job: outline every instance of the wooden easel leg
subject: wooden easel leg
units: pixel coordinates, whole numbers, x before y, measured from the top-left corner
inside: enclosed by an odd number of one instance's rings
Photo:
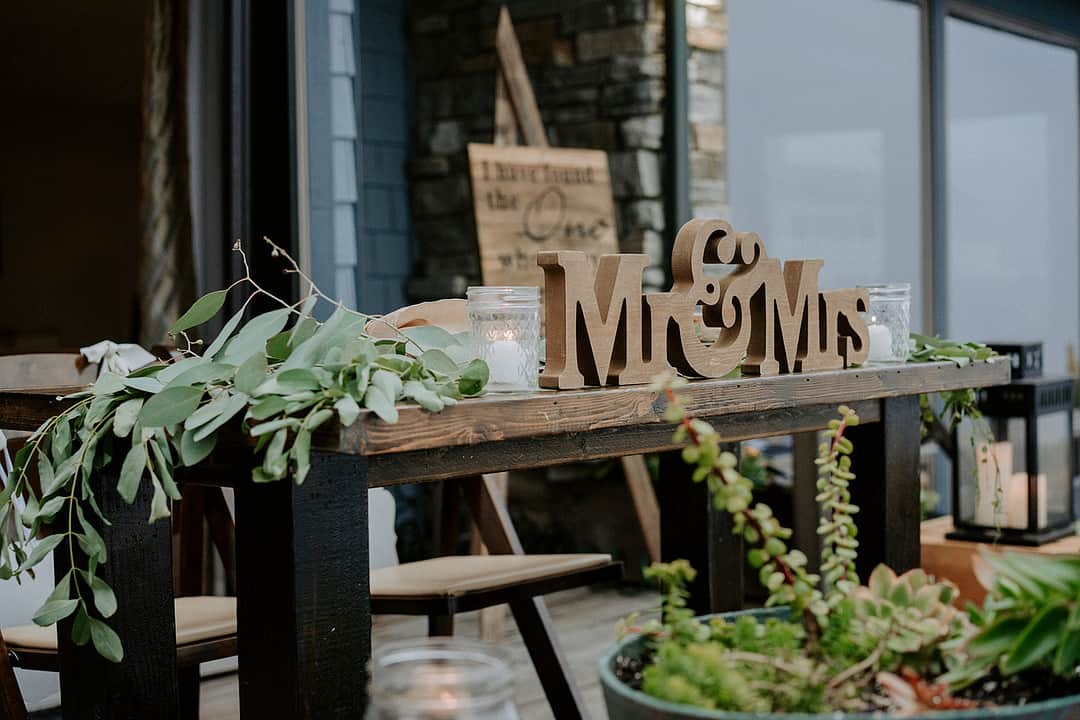
[[[556,640],[547,608],[542,598],[532,598],[511,604],[511,608],[552,708],[554,718],[585,718],[584,703],[572,679],[572,671]],[[487,474],[462,480],[464,493],[474,520],[478,527],[482,539],[492,554],[524,554],[521,544],[504,505],[498,498],[499,494],[495,478]]]
[[[660,523],[659,506],[650,475],[643,455],[623,456],[621,462],[627,487],[634,506],[636,516],[641,529],[646,550],[650,563],[660,562]]]
[[[480,639],[486,642],[499,642],[504,639],[507,608],[504,604],[480,610]],[[490,479],[490,487],[494,497],[494,501],[505,507],[508,489],[508,472],[493,473],[485,477]],[[489,551],[482,541],[475,520],[472,525],[472,532],[470,542],[470,554],[487,555]]]

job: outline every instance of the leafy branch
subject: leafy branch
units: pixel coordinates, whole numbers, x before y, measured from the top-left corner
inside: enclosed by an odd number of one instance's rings
[[[355,423],[365,407],[386,423],[398,421],[397,401],[411,401],[434,413],[484,389],[489,374],[485,363],[472,357],[464,339],[432,326],[395,331],[389,339],[370,337],[364,328],[380,319],[353,311],[326,296],[283,249],[266,239],[272,256],[284,258],[285,272],[298,274],[308,287],[305,299],[293,305],[263,289],[251,275],[246,254],[237,243],[245,275],[228,287],[202,296],[178,319],[171,332],[185,344],[175,362],[151,364],[124,377],[106,372],[87,390],[68,397],[74,404],[41,425],[16,455],[9,481],[0,488],[0,580],[32,574],[33,568],[64,542],[70,566],[33,619],[42,626],[73,616],[72,639],[79,645],[91,642],[101,655],[118,663],[124,655],[119,638],[105,621],[116,612],[116,596],[97,570],[109,560],[99,528],[110,523],[97,504],[92,477],[111,467],[118,476],[115,492],[130,505],[145,487],[152,493],[150,523],[170,516],[170,502],[181,499],[175,470],[200,463],[215,449],[221,429],[237,424],[256,441],[254,482],[279,481],[289,476],[300,485],[310,470],[313,432],[335,416],[344,427]],[[188,332],[219,314],[231,291],[248,293],[216,338],[201,353]],[[271,299],[278,307],[243,321],[249,305],[258,295]],[[324,323],[313,316],[319,302],[331,303],[334,309]],[[40,495],[28,480],[34,467],[40,480]]]

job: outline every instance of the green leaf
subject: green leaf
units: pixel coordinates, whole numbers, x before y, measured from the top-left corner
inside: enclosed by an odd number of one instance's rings
[[[249,430],[252,437],[257,437],[283,429],[298,428],[302,422],[298,419],[290,417],[286,417],[264,423],[254,426]]]
[[[1025,618],[1013,616],[1004,616],[999,618],[991,625],[978,634],[968,645],[967,650],[973,657],[999,657],[1009,650],[1016,642],[1029,621]]]
[[[198,408],[205,391],[200,387],[173,387],[164,390],[146,401],[138,417],[140,424],[145,428],[151,428],[172,425],[182,422]]]
[[[227,295],[227,290],[218,290],[209,293],[200,298],[178,319],[168,333],[173,335],[204,323],[216,315],[223,306]]]
[[[237,390],[247,395],[252,395],[254,391],[266,378],[267,362],[265,353],[261,351],[255,353],[241,364],[236,373],[234,380],[234,385]]]
[[[457,338],[443,328],[433,325],[424,325],[401,329],[401,332],[424,351],[434,349],[444,349],[450,346],[458,344]]]
[[[124,385],[129,388],[142,392],[151,394],[155,394],[163,389],[164,385],[155,377],[129,377],[124,378]]]
[[[95,648],[102,657],[115,663],[122,662],[124,654],[120,638],[107,624],[90,616],[89,621],[91,638]]]
[[[1033,666],[1048,656],[1056,647],[1060,636],[1063,634],[1068,617],[1068,610],[1063,604],[1053,604],[1045,607],[1036,615],[1022,632],[1014,645],[1002,660],[1001,665],[1002,673],[1013,674]]]
[[[264,420],[272,416],[280,413],[285,409],[287,402],[281,396],[272,395],[263,398],[259,400],[251,406],[246,417],[259,421]]]
[[[294,480],[297,485],[302,484],[310,470],[310,458],[311,430],[307,428],[303,428],[299,430],[291,452],[292,452],[296,465],[296,474]]]
[[[387,370],[379,369],[374,372],[371,378],[371,385],[380,389],[387,398],[393,403],[400,397],[403,389],[401,378],[396,374]]]
[[[187,369],[170,381],[166,388],[183,386],[204,385],[208,383],[213,383],[228,379],[232,377],[236,369],[234,365],[211,362],[205,362]]]
[[[1074,631],[1065,633],[1061,640],[1054,658],[1053,667],[1055,673],[1064,677],[1074,677],[1080,660],[1080,634]]]
[[[337,411],[341,424],[346,427],[350,426],[357,418],[360,412],[360,407],[354,398],[350,395],[346,395],[335,402],[334,407]]]
[[[231,336],[241,321],[245,311],[243,308],[229,319],[215,339],[206,349],[203,354],[203,357],[214,359],[217,354],[222,348]]]
[[[396,423],[399,417],[398,412],[393,402],[381,388],[373,384],[367,388],[364,398],[364,406],[375,413],[379,418],[388,423]]]
[[[306,317],[297,322],[290,332],[288,342],[290,350],[298,347],[312,337],[318,329],[318,323],[312,318]]]
[[[153,492],[149,522],[152,523],[156,521],[171,516],[168,503],[168,499],[161,484],[156,478],[152,478]]]
[[[51,600],[46,602],[38,609],[33,618],[34,623],[41,626],[50,626],[74,613],[79,604],[77,599],[66,599],[64,600]]]
[[[183,465],[190,467],[195,465],[202,461],[213,451],[217,441],[217,436],[213,434],[200,440],[194,438],[195,430],[186,430],[182,433],[180,445],[180,455]]]
[[[231,364],[239,364],[252,355],[255,351],[264,352],[266,341],[276,334],[280,332],[288,320],[291,311],[287,308],[280,309],[257,315],[246,323],[229,342],[224,349],[223,360]]]
[[[291,336],[291,331],[283,331],[268,339],[265,346],[265,356],[275,361],[283,361],[288,358],[291,352],[291,348],[289,344],[289,340]]]
[[[178,488],[172,478],[170,463],[166,457],[162,448],[162,444],[156,440],[149,443],[151,454],[156,463],[158,472],[157,475],[166,494],[171,500],[179,500],[181,496]]]
[[[116,436],[122,438],[129,435],[137,419],[144,402],[143,398],[132,398],[122,403],[116,408],[113,425],[113,431]]]
[[[403,392],[405,397],[413,399],[418,404],[425,409],[431,412],[439,412],[445,407],[442,399],[438,394],[424,386],[422,382],[414,380],[409,380],[404,385]]]
[[[72,640],[76,645],[81,647],[86,645],[91,639],[90,623],[89,622],[90,618],[84,606],[81,602],[72,625]]]
[[[196,429],[193,440],[201,441],[210,436],[237,414],[246,407],[249,399],[247,395],[241,392],[235,392],[229,396],[219,413],[211,421]]]
[[[51,454],[54,462],[61,463],[71,455],[71,432],[70,425],[66,418],[61,418],[55,425],[52,436],[51,449]],[[24,448],[28,453],[30,445],[25,445]]]
[[[58,484],[55,480],[55,474],[52,466],[46,454],[38,452],[38,467],[40,483],[43,495],[47,496],[53,493],[63,484],[63,480]]]
[[[105,370],[96,380],[91,389],[92,394],[97,397],[114,394],[122,390],[124,386],[124,377]]]
[[[51,522],[55,516],[63,507],[69,499],[67,496],[61,495],[50,499],[43,504],[35,515],[35,519],[45,523]]]
[[[310,390],[315,390],[319,389],[320,385],[318,378],[312,370],[304,368],[296,368],[279,372],[276,377],[277,386],[282,393],[286,394]]]
[[[275,433],[266,450],[262,467],[263,471],[270,477],[277,479],[283,477],[287,469],[287,457],[284,452],[284,447],[288,434],[288,429],[282,428]]]
[[[136,497],[147,459],[145,444],[139,443],[133,445],[127,454],[121,468],[117,489],[121,497],[126,503],[131,504]]]
[[[202,364],[206,364],[210,361],[203,357],[186,357],[170,364],[164,367],[155,377],[163,386],[167,385],[174,379],[191,368]]]
[[[485,362],[476,358],[465,368],[458,382],[458,388],[461,394],[465,396],[470,396],[477,395],[482,392],[488,381],[489,377],[489,371]]]
[[[444,375],[452,376],[457,374],[458,370],[458,365],[452,358],[443,351],[438,349],[432,349],[424,352],[419,359],[421,363],[427,370]]]
[[[95,528],[88,522],[80,505],[76,504],[76,512],[78,520],[83,531],[83,535],[78,535],[80,545],[89,558],[93,558],[102,563],[107,562],[107,548],[103,539]]]
[[[34,567],[38,564],[64,540],[65,536],[61,533],[48,536],[37,543],[33,548],[29,555],[20,565],[17,572],[21,573]]]
[[[95,606],[102,617],[107,618],[111,617],[117,610],[117,600],[115,594],[110,586],[103,580],[99,577],[84,573],[84,577],[87,577],[92,591]]]

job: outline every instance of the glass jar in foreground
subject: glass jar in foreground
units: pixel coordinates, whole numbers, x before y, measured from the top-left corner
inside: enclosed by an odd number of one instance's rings
[[[906,362],[909,352],[910,318],[910,283],[905,283],[859,285],[869,291],[868,311],[864,314],[869,330],[869,353],[866,362]]]
[[[387,645],[375,653],[372,661],[369,706],[366,720],[518,720],[518,715],[512,700],[513,678],[508,662],[492,647],[480,643],[449,638],[436,638]]]
[[[539,287],[468,287],[467,294],[467,309],[472,337],[475,344],[478,357],[487,363],[489,370],[488,392],[528,391],[538,389],[540,330],[540,310]]]

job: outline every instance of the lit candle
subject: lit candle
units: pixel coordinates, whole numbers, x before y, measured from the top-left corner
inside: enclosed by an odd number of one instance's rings
[[[892,334],[889,328],[883,324],[874,324],[869,326],[869,352],[866,360],[873,362],[888,362],[894,360],[892,345]]]
[[[1005,499],[1005,520],[1002,525],[1009,528],[1020,529],[1028,529],[1028,477],[1026,473],[1021,472],[1012,474],[1008,484]],[[1037,487],[1038,505],[1036,511],[1037,527],[1044,527],[1048,524],[1047,501],[1047,479],[1045,474],[1040,473],[1036,479]]]
[[[525,374],[530,370],[527,366],[528,355],[523,345],[515,340],[503,339],[491,342],[488,352],[489,385],[494,386],[504,385],[519,386],[528,386],[531,379]]]

